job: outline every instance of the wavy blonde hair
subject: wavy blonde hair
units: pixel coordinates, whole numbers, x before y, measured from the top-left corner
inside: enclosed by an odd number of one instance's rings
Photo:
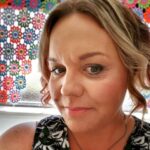
[[[66,0],[55,7],[50,13],[46,21],[40,42],[40,46],[39,59],[41,72],[42,74],[41,81],[43,88],[40,92],[43,94],[42,101],[48,103],[50,99],[50,96],[48,88],[48,83],[50,76],[50,72],[48,68],[48,64],[47,62],[49,51],[50,41],[49,43],[51,32],[56,23],[63,17],[73,13],[81,13],[92,16],[94,20],[96,20],[99,25],[106,31],[116,44],[118,52],[123,63],[127,69],[129,73],[128,84],[128,90],[134,103],[134,107],[131,113],[138,108],[143,108],[143,115],[146,110],[146,100],[139,91],[139,89],[150,89],[150,67],[149,63],[150,59],[150,39],[149,30],[147,26],[130,10],[122,5],[118,0]]]

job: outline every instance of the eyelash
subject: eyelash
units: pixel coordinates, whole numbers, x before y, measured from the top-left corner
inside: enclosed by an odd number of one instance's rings
[[[84,71],[88,72],[88,74],[93,75],[97,75],[101,73],[104,69],[104,66],[99,64],[90,64],[86,65],[86,67],[84,69]],[[92,72],[91,69],[93,69],[95,70],[92,70],[96,72]],[[98,69],[97,72],[95,69]],[[90,69],[90,71],[87,70]]]
[[[87,66],[86,64],[83,70],[83,71],[88,73],[90,75],[94,76],[95,74],[95,76],[100,74],[104,69],[105,67],[103,65],[97,64],[87,64]],[[51,70],[51,74],[52,73],[57,76],[58,76],[64,73],[66,70],[64,67],[58,66],[57,66],[53,67],[53,69]],[[94,70],[92,70],[96,72],[92,72],[91,69],[95,69]],[[89,70],[90,68],[90,72]],[[57,71],[59,72],[56,72]]]
[[[54,73],[54,75],[60,75],[61,73],[66,71],[66,69],[64,67],[56,66],[52,68],[54,69],[51,70],[51,73]],[[57,70],[61,71],[59,70],[63,71],[60,73],[56,73]]]

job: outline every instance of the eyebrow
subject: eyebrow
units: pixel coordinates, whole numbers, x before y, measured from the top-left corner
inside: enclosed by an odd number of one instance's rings
[[[90,52],[85,54],[84,54],[79,57],[80,60],[84,60],[91,57],[98,56],[96,55],[107,56],[103,53],[99,52]]]
[[[49,56],[48,61],[54,62],[58,62],[57,61],[55,58],[50,57]]]
[[[91,52],[84,54],[79,57],[79,60],[83,60],[87,59],[91,57],[98,56],[96,55],[107,56],[103,53],[99,52]],[[49,56],[48,61],[54,62],[57,62],[57,59],[55,58],[50,57]]]

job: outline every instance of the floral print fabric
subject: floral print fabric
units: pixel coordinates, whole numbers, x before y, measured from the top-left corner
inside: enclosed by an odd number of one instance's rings
[[[51,116],[47,118],[40,121],[38,125],[37,126],[35,134],[33,146],[33,150],[70,150],[68,138],[67,127],[62,117],[58,116]],[[124,149],[125,150],[150,150],[150,124],[145,122],[143,123],[143,127],[142,125],[142,121],[139,119],[135,117],[134,116],[135,121],[135,125],[134,129],[127,142],[127,144]]]
[[[35,135],[33,147],[33,150],[69,150],[68,136],[67,131],[67,127],[64,122],[62,118],[58,116],[51,116],[43,120],[38,124]]]
[[[150,124],[146,122],[143,122],[143,127],[142,125],[142,121],[135,117],[134,116],[135,120],[135,125],[134,129],[129,138],[127,144],[125,148],[125,150],[150,150]]]

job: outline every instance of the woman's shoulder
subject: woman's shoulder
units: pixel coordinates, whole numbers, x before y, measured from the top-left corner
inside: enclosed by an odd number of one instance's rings
[[[65,125],[64,121],[62,117],[63,116],[57,115],[50,115],[50,116],[45,118],[38,122],[37,127],[41,126],[46,127],[44,126],[49,126],[50,125],[51,127],[52,124],[56,124],[56,123]]]
[[[36,126],[36,122],[31,122],[29,123],[25,123],[19,124],[11,128],[4,133],[0,136],[0,150],[30,150],[32,149],[33,138],[34,136]]]
[[[68,142],[67,127],[62,117],[60,116],[52,116],[45,118],[38,123],[36,129],[34,138],[33,147],[34,150],[43,149],[43,148],[48,149],[63,149],[61,150],[68,148],[69,144]]]
[[[43,131],[45,134],[45,131],[52,133],[65,130],[66,129],[66,125],[62,117],[58,115],[52,115],[50,116],[45,118],[38,122],[36,127],[35,134],[35,138],[40,136],[43,135]]]
[[[148,122],[143,121],[140,119],[134,116],[133,115],[135,122],[135,126],[132,134],[134,138],[135,137],[143,136],[148,137],[146,136],[150,137],[150,123]]]
[[[127,145],[128,149],[130,147],[137,149],[136,148],[138,149],[139,148],[146,150],[149,150],[150,146],[149,148],[150,142],[150,123],[143,121],[134,116],[133,117],[135,121],[135,125],[133,130],[128,140]]]

